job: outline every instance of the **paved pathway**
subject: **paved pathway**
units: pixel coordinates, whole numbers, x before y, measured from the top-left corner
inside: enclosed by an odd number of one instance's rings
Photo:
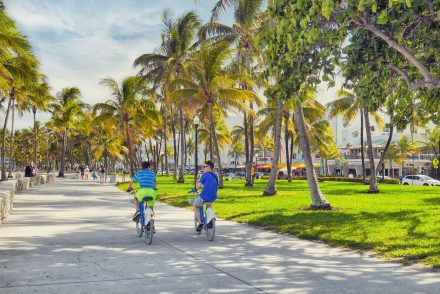
[[[0,293],[141,293],[235,293],[440,293],[440,274],[386,262],[344,250],[330,248],[324,245],[273,233],[226,221],[218,221],[218,235],[213,243],[208,242],[204,236],[195,236],[192,230],[192,215],[189,211],[162,204],[157,204],[157,233],[150,247],[135,235],[133,224],[129,220],[133,210],[128,204],[128,195],[107,184],[64,180],[30,189],[25,193],[17,195],[13,212],[0,228]]]

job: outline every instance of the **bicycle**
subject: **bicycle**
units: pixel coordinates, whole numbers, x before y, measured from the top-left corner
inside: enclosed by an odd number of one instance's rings
[[[216,218],[215,213],[212,207],[208,207],[206,206],[207,202],[204,201],[202,206],[199,207],[200,218],[203,225],[203,230],[205,230],[208,241],[213,241],[215,237],[216,227]],[[189,204],[193,205],[195,200],[199,194],[197,191],[192,190],[187,193],[190,193],[195,194],[195,197],[189,198],[188,199]],[[196,230],[198,226],[197,221],[196,215],[194,213],[194,227]],[[199,236],[201,233],[201,231],[196,231],[196,232]]]
[[[145,196],[139,204],[139,214],[136,218],[136,232],[139,237],[145,236],[145,241],[147,245],[152,245],[153,235],[155,234],[154,217],[154,213],[152,209],[147,205],[147,202],[153,200],[153,197],[149,196]],[[127,191],[129,192],[133,191],[133,190]],[[135,191],[132,193],[134,195]]]

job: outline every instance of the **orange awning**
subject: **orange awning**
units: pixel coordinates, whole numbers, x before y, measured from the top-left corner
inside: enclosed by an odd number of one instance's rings
[[[272,164],[268,164],[266,165],[262,165],[261,168],[265,168],[266,169],[272,168]],[[287,166],[286,163],[279,163],[278,166],[279,169],[283,168]]]
[[[292,164],[292,168],[305,168],[305,163],[303,162],[293,162]],[[319,167],[322,165],[318,163],[313,163],[313,166],[315,167]]]

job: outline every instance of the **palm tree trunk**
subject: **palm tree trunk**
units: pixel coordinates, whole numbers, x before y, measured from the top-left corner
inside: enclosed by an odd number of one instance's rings
[[[155,153],[153,148],[152,141],[153,140],[149,139],[149,146],[151,157],[151,161],[154,162],[155,158]]]
[[[9,162],[8,167],[9,169],[8,174],[8,178],[12,178],[12,162],[13,144],[14,131],[15,115],[15,100],[13,100],[12,103],[11,125],[10,141],[9,152]],[[35,166],[37,166],[37,164],[35,161]]]
[[[414,151],[411,152],[412,160],[412,166],[413,174],[418,174],[417,170],[416,172],[415,163],[415,158],[414,154],[415,155]],[[413,137],[415,126],[410,126],[411,142],[412,145],[414,145],[414,137]]]
[[[105,144],[104,149],[104,165],[105,173],[105,177],[107,177],[108,171],[108,154],[107,147]]]
[[[37,133],[36,116],[36,111],[37,111],[36,107],[33,107],[33,113],[34,131],[34,161],[36,165],[37,163],[37,154],[38,146]]]
[[[164,151],[166,175],[168,178],[169,174],[168,160],[167,149],[167,128],[168,118],[167,111],[165,108],[164,113]],[[163,171],[163,167],[162,165],[162,169]]]
[[[440,164],[438,164],[437,171],[437,179],[440,180]],[[440,161],[440,137],[439,139],[438,146],[439,151],[438,153],[438,157],[437,157]]]
[[[287,178],[288,182],[291,182],[292,179],[291,174],[291,165],[289,153],[289,134],[288,125],[289,115],[285,115],[284,118],[284,124],[285,122],[284,128],[284,132],[285,148],[286,158],[287,174]]]
[[[253,186],[253,184],[251,178],[252,176],[251,172],[252,164],[252,160],[250,157],[249,137],[247,115],[245,111],[244,116],[244,130],[245,150],[245,155],[246,159],[245,166],[245,173],[246,181],[245,186]]]
[[[171,122],[173,138],[173,152],[174,166],[173,179],[177,179],[177,175],[178,171],[177,167],[178,165],[178,151],[176,138],[176,134],[175,117],[173,111],[171,107]]]
[[[222,169],[221,160],[218,142],[217,135],[215,129],[213,113],[213,107],[212,103],[209,103],[210,119],[210,123],[211,133],[213,140],[213,144],[214,146],[217,159],[218,172],[219,182],[219,188],[223,188],[223,173]]]
[[[185,129],[183,113],[183,106],[179,106],[180,126],[181,127],[180,134],[180,157],[181,163],[179,176],[178,183],[184,183],[184,175],[185,161],[184,163],[185,157],[185,140],[184,135]]]
[[[394,177],[394,172],[392,166],[392,164],[393,162],[391,158],[389,160],[389,168],[390,170],[389,175],[390,177]]]
[[[61,163],[60,169],[59,172],[58,177],[64,177],[65,164],[65,160],[67,144],[67,134],[68,130],[66,129],[63,134],[62,141],[63,139],[62,146]]]
[[[312,202],[311,209],[316,210],[327,210],[331,209],[330,203],[327,201],[319,187],[316,174],[314,170],[310,146],[306,131],[305,125],[305,121],[303,112],[301,104],[296,108],[296,113],[294,117],[296,125],[298,129],[298,133],[300,141],[300,146],[303,153],[304,160],[306,167],[307,178],[311,196]]]
[[[252,174],[252,171],[254,171],[254,173],[256,169],[256,165],[254,170],[252,167],[252,165],[255,152],[255,140],[254,123],[254,119],[251,117],[249,117],[249,149],[250,165],[250,169],[251,173],[250,177],[252,185],[253,185],[254,179],[254,174]],[[250,109],[253,110],[253,103],[250,103]],[[256,160],[255,164],[255,166],[257,162]]]
[[[131,140],[130,136],[129,131],[128,121],[125,121],[126,137],[127,142],[127,146],[129,153],[130,172],[130,173],[133,178],[135,172],[134,171],[134,166],[132,150],[131,146],[132,146]]]
[[[188,143],[186,139],[186,132],[185,135],[185,141],[184,148],[185,152],[184,155],[185,153],[184,158],[184,162],[185,170],[187,165],[188,167],[188,157],[189,155],[187,150],[188,148]]]
[[[361,155],[362,171],[362,175],[363,181],[365,184],[366,179],[365,170],[366,172],[365,164],[364,145],[364,112],[363,105],[360,111],[361,119],[360,143],[361,141]]]
[[[367,138],[367,142],[368,146],[367,153],[369,159],[370,165],[370,187],[368,193],[379,193],[379,190],[377,184],[376,171],[373,152],[373,147],[372,142],[370,125],[369,116],[369,112],[365,110],[364,115],[365,123]]]
[[[392,139],[394,130],[393,120],[394,116],[394,112],[392,112],[390,116],[390,131],[388,139],[383,152],[382,153],[381,157],[377,166],[376,168],[378,171],[383,164],[385,160],[386,155],[391,144]],[[383,173],[386,171],[382,170],[382,174]]]
[[[155,147],[155,163],[154,170],[157,175],[159,164],[159,156],[160,158],[159,152],[160,148],[159,150],[159,145],[157,141],[156,142],[154,149]]]
[[[274,156],[272,162],[272,166],[269,180],[265,189],[262,196],[270,196],[275,195],[277,191],[275,186],[278,172],[278,164],[280,155],[281,139],[282,118],[283,104],[282,100],[277,100],[277,111],[275,125],[274,152]]]
[[[291,138],[290,147],[290,156],[289,160],[290,166],[290,182],[292,178],[292,168],[293,158],[294,142],[294,136],[292,131],[290,138],[291,136],[290,140]]]
[[[48,174],[51,169],[51,164],[49,160],[49,136],[50,135],[46,134],[46,166],[47,172]]]
[[[150,160],[150,155],[148,149],[148,142],[146,139],[144,143],[145,147],[146,158],[149,163]]]
[[[213,161],[214,160],[213,151],[213,139],[211,131],[209,134],[209,149],[210,159],[208,159]]]
[[[11,107],[11,104],[14,98],[14,94],[15,90],[12,86],[9,96],[8,106],[7,107],[5,117],[5,122],[3,126],[2,140],[1,155],[1,162],[2,166],[1,175],[1,181],[3,181],[7,180],[6,176],[5,157],[5,152],[6,136],[7,124],[9,115],[9,111]]]

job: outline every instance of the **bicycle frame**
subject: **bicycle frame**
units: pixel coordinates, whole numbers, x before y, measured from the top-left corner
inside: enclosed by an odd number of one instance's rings
[[[207,207],[206,203],[203,203],[203,205],[199,207],[200,219],[202,224],[207,224],[212,221],[211,220],[215,218],[215,214],[213,209],[211,208],[213,207]],[[195,192],[197,193],[193,193],[197,196],[199,196],[199,193]]]
[[[142,226],[149,223],[151,219],[155,218],[154,217],[154,213],[152,209],[146,205],[146,202],[142,201],[140,202],[139,203],[139,211],[141,219],[141,222]],[[144,210],[144,203],[146,207]]]

